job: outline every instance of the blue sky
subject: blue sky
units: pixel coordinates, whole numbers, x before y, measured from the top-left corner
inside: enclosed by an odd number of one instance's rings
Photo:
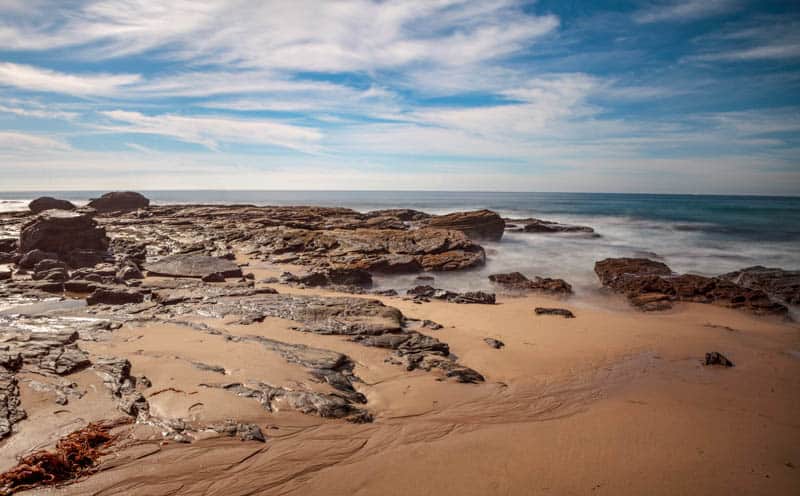
[[[735,0],[597,1],[430,0],[392,1],[100,0],[0,0],[0,190],[84,189],[377,189],[800,194],[800,3]]]

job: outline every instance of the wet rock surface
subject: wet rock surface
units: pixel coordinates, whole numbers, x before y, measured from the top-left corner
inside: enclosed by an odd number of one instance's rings
[[[625,294],[633,305],[645,311],[664,310],[672,307],[673,302],[682,301],[712,304],[746,310],[756,314],[766,314],[785,315],[789,312],[787,306],[771,299],[767,293],[761,289],[745,287],[731,281],[732,277],[708,277],[690,274],[676,275],[665,263],[639,258],[619,258],[600,261],[595,264],[595,271],[603,285],[619,293]]]
[[[800,305],[800,271],[789,271],[778,268],[770,268],[759,266],[754,266],[719,276],[720,278],[746,288],[760,290],[766,292],[769,296],[787,304]]]
[[[542,233],[546,234],[553,233],[573,233],[597,236],[593,228],[586,226],[564,224],[552,221],[532,218],[526,219],[506,219],[507,229],[518,232],[535,233]]]
[[[220,275],[223,279],[227,277],[241,277],[242,273],[241,268],[234,262],[227,259],[197,254],[178,254],[166,257],[156,262],[145,264],[144,268],[147,270],[150,275],[177,277],[193,277],[200,278],[207,277],[213,274]]]
[[[495,274],[488,276],[490,281],[499,286],[504,290],[511,293],[539,292],[559,296],[567,296],[572,294],[572,286],[562,279],[536,277],[532,280],[518,272],[501,274]]]
[[[407,290],[407,295],[412,296],[415,302],[427,302],[433,299],[448,301],[448,302],[462,304],[496,304],[496,296],[492,293],[488,293],[480,291],[460,293],[442,289],[435,288],[428,285],[421,285]]]

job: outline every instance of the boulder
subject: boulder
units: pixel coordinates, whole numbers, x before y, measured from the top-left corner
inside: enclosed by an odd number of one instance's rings
[[[96,199],[91,200],[88,205],[90,207],[101,213],[116,212],[123,212],[146,208],[150,205],[150,200],[139,193],[127,191],[125,192],[113,192],[107,193]]]
[[[145,264],[145,268],[151,276],[187,277],[192,278],[201,278],[213,274],[218,273],[225,277],[242,277],[242,272],[240,267],[233,261],[221,258],[197,254],[178,254],[166,257],[156,262]]]
[[[144,296],[141,292],[117,288],[98,288],[86,298],[87,305],[95,305],[100,304],[117,305],[142,303],[144,300]]]
[[[443,215],[433,217],[426,222],[427,226],[438,229],[444,229],[461,231],[471,239],[476,240],[480,240],[499,241],[502,237],[505,227],[505,221],[495,212],[488,210],[478,210],[480,211],[459,212]]]
[[[44,251],[38,249],[34,249],[22,255],[18,263],[21,268],[27,269],[31,269],[38,263],[44,260],[57,258],[59,254]]]
[[[98,225],[94,219],[88,215],[74,212],[55,210],[48,210],[23,226],[20,237],[19,248],[20,253],[26,253],[35,250],[54,253],[60,256],[64,256],[74,251],[81,250],[87,250],[104,251],[108,249],[109,240],[104,229]]]
[[[719,276],[719,278],[727,280],[735,284],[751,289],[762,290],[772,297],[788,304],[800,305],[800,270],[789,271],[778,268],[769,268],[761,266],[754,266]]]
[[[46,197],[40,197],[30,202],[29,207],[30,211],[36,214],[40,213],[44,211],[53,209],[56,210],[65,210],[69,211],[77,209],[75,205],[68,201],[45,196]]]
[[[789,312],[786,306],[770,299],[767,293],[761,289],[744,287],[721,277],[708,277],[690,274],[675,275],[666,264],[647,259],[633,258],[619,258],[600,261],[595,264],[595,270],[603,285],[615,291],[626,295],[633,305],[643,310],[663,310],[671,308],[673,302],[680,301],[714,304],[731,308],[744,309],[756,314],[768,314],[785,315]]]
[[[490,281],[500,286],[504,289],[511,292],[540,292],[555,295],[568,295],[572,294],[572,286],[562,279],[536,277],[532,281],[519,272],[503,274],[494,274],[489,276]]]

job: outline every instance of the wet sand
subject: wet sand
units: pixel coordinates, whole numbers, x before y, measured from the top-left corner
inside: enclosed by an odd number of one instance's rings
[[[310,382],[305,370],[280,358],[276,353],[178,325],[128,324],[101,340],[80,345],[94,355],[124,356],[153,382],[145,394],[155,415],[207,423],[230,418],[259,424],[268,439],[264,444],[209,435],[190,444],[164,442],[141,427],[133,434],[140,440],[105,457],[99,473],[71,486],[31,492],[36,494],[93,495],[397,494],[437,495],[622,494],[798,494],[800,483],[800,325],[708,305],[682,304],[667,312],[645,314],[617,304],[608,307],[577,301],[530,296],[498,298],[498,305],[460,305],[436,301],[419,305],[398,297],[378,298],[412,318],[434,320],[445,328],[425,332],[449,344],[459,362],[484,374],[485,384],[459,384],[424,371],[409,371],[386,361],[388,350],[361,346],[342,337],[298,332],[289,321],[272,317],[248,327],[198,315],[196,321],[237,336],[255,335],[347,354],[356,363],[357,389],[368,397],[365,407],[376,417],[372,424],[355,424],[282,410],[267,412],[255,401],[220,390],[198,387],[200,383],[257,379],[284,386],[298,384],[323,392],[332,390],[328,384]],[[104,418],[113,404],[91,394],[60,408],[22,384],[22,402],[30,416],[5,446],[0,461],[5,468],[26,447],[48,445],[41,419]],[[700,364],[707,351],[721,351],[737,365],[733,368],[707,367]],[[534,315],[536,306],[557,306],[572,309],[576,319]],[[275,285],[281,293],[337,295],[326,291]],[[281,268],[252,265],[258,281]],[[504,341],[505,347],[494,350],[483,341],[486,336]],[[194,362],[220,367],[220,371],[199,370]],[[63,435],[75,422],[65,420],[57,431]]]

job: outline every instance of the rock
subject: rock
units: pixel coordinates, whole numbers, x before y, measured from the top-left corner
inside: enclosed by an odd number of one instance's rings
[[[265,442],[266,440],[259,426],[252,424],[237,423],[234,419],[227,419],[224,423],[220,424],[212,425],[211,429],[220,434],[232,437],[237,437],[244,441],[251,441]]]
[[[133,192],[111,192],[103,195],[99,198],[89,202],[88,206],[101,213],[116,212],[123,212],[146,208],[149,206],[150,201],[139,193]]]
[[[0,440],[12,433],[13,425],[21,421],[28,416],[22,406],[18,384],[16,377],[4,368],[0,366]]]
[[[353,286],[357,287],[368,288],[372,286],[372,275],[367,271],[362,269],[352,268],[328,268],[324,269],[316,269],[307,274],[300,276],[296,276],[290,273],[285,273],[282,277],[283,281],[301,284],[311,287],[326,286]]]
[[[18,251],[18,239],[11,237],[4,237],[0,239],[0,252],[14,252]]]
[[[204,282],[216,283],[225,282],[226,280],[225,276],[219,272],[209,273],[200,278]]]
[[[71,267],[76,268],[89,268],[112,260],[108,252],[101,250],[73,250],[62,257],[65,262]]]
[[[11,270],[5,269],[0,269],[0,281],[11,280],[12,276],[12,274]]]
[[[144,299],[144,295],[140,292],[132,290],[115,288],[111,287],[109,288],[96,288],[86,299],[87,305],[95,305],[100,304],[117,305],[143,303]]]
[[[519,223],[523,224],[522,231],[529,233],[573,233],[594,234],[594,229],[587,226],[572,225],[538,219],[523,219],[521,220],[509,220],[515,224]]]
[[[718,352],[710,352],[705,354],[704,364],[708,366],[709,365],[720,365],[726,367],[732,367],[734,366],[733,362],[720,353]]]
[[[492,338],[487,338],[484,338],[484,342],[485,342],[491,347],[495,349],[499,349],[505,346],[503,342],[499,340]]]
[[[21,361],[16,363],[16,367],[22,366],[33,371],[62,375],[71,373],[89,365],[88,355],[77,347],[78,333],[70,330],[40,332],[5,330],[0,334],[0,364],[6,363],[5,368],[14,363],[15,357],[20,357]]]
[[[499,241],[502,237],[505,227],[505,221],[497,214],[489,210],[478,210],[480,211],[458,212],[434,217],[426,221],[427,226],[432,228],[454,230],[464,232],[470,239],[477,240],[482,240]]]
[[[212,372],[224,375],[226,371],[224,367],[216,365],[210,365],[205,363],[199,362],[191,362],[194,367],[200,370]]]
[[[124,413],[142,419],[149,417],[149,404],[142,394],[136,390],[137,381],[135,377],[131,375],[131,364],[127,359],[114,357],[99,357],[94,360],[93,367],[96,373],[103,381],[106,386],[117,400],[118,409]]]
[[[241,277],[242,273],[241,268],[233,261],[221,258],[195,254],[178,254],[166,257],[154,263],[145,264],[145,268],[151,276],[161,276],[200,278],[216,273],[221,274],[224,278],[231,277]]]
[[[424,301],[430,299],[439,299],[454,303],[467,304],[495,304],[496,299],[494,294],[479,291],[475,292],[469,292],[461,293],[438,289],[428,285],[420,285],[408,290],[407,294],[413,296],[417,299]]]
[[[368,218],[382,217],[385,218],[395,218],[403,222],[418,221],[427,219],[431,217],[429,214],[419,211],[411,209],[387,209],[385,210],[378,210],[369,212],[364,215]]]
[[[116,278],[121,281],[126,281],[144,279],[144,276],[139,268],[133,263],[129,263],[120,268],[116,275]]]
[[[689,274],[674,275],[670,268],[661,262],[644,259],[621,258],[623,259],[607,259],[596,263],[595,270],[604,286],[626,295],[632,304],[644,310],[662,310],[671,308],[673,301],[683,301],[712,304],[733,308],[744,309],[756,314],[764,314],[787,315],[788,309],[785,305],[770,300],[769,296],[760,289],[743,287],[723,278],[715,278]]]
[[[570,310],[561,308],[552,308],[538,307],[534,310],[537,315],[550,315],[561,316],[565,318],[575,318],[575,316]]]
[[[22,227],[19,246],[20,253],[26,253],[24,258],[28,256],[30,251],[35,250],[54,253],[63,256],[77,250],[91,250],[104,251],[108,249],[109,241],[104,228],[98,226],[94,219],[88,215],[67,211],[51,210],[43,213]]]
[[[40,197],[30,202],[29,207],[30,211],[36,214],[40,213],[44,211],[53,209],[58,210],[65,210],[69,211],[77,209],[75,205],[68,201],[49,197]]]
[[[19,266],[26,269],[32,269],[38,263],[43,260],[52,259],[58,259],[58,254],[37,249],[35,249],[25,253],[24,253],[18,263]]]
[[[763,291],[772,297],[782,302],[793,305],[800,305],[800,271],[789,271],[778,268],[769,268],[761,266],[755,266],[718,276],[720,278],[749,289],[755,289]]]
[[[512,292],[540,292],[555,295],[559,295],[563,296],[572,294],[572,286],[562,279],[546,278],[536,277],[532,281],[519,272],[503,274],[494,274],[489,276],[490,281],[502,287],[506,290]]]

